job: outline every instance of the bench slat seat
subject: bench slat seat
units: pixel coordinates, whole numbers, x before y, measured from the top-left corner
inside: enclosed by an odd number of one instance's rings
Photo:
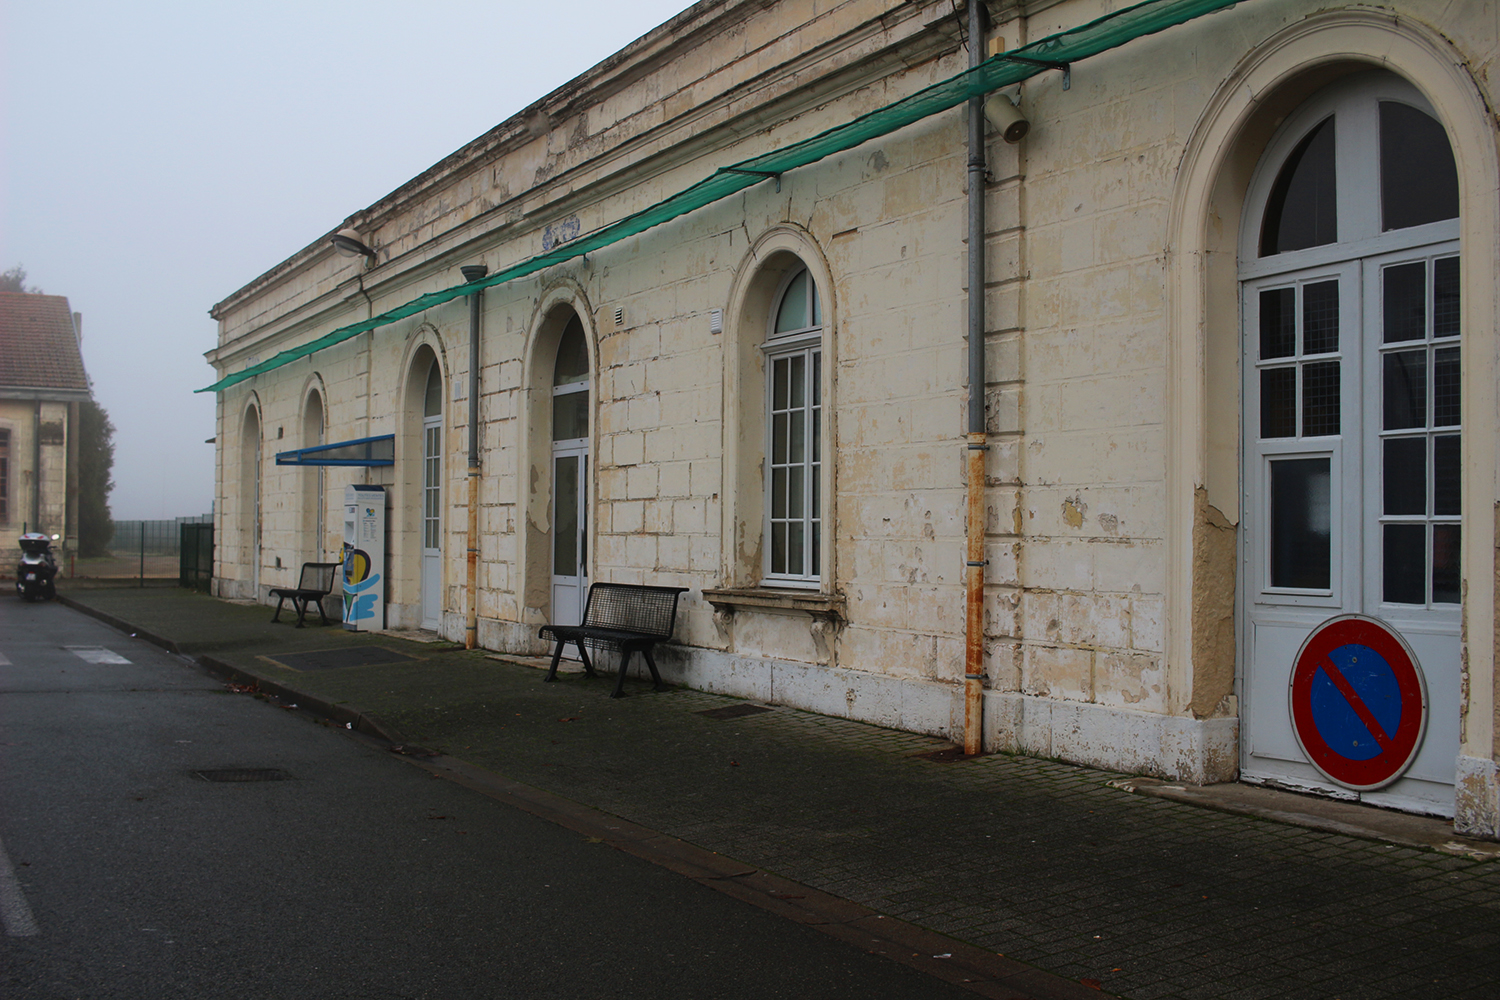
[[[618,649],[622,657],[613,697],[622,697],[627,668],[634,653],[639,651],[647,663],[656,690],[664,690],[651,648],[659,641],[670,639],[674,629],[678,597],[689,588],[631,584],[595,583],[590,586],[581,625],[546,625],[539,630],[539,637],[555,641],[556,645],[545,682],[554,681],[565,644],[572,642],[578,650],[587,675],[594,676],[593,666],[586,647],[590,644]]]
[[[268,593],[279,600],[272,622],[277,622],[285,602],[290,599],[298,615],[296,627],[304,627],[304,619],[310,604],[316,604],[323,625],[327,626],[328,620],[322,601],[331,592],[335,575],[341,564],[337,562],[317,563],[309,562],[302,565],[297,588],[272,588]]]

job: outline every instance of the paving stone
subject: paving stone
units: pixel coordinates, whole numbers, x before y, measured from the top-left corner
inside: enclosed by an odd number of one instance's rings
[[[720,854],[1074,979],[1086,976],[1133,1000],[1208,998],[1215,1000],[1377,1000],[1409,996],[1493,999],[1500,970],[1500,863],[1478,862],[1207,810],[1109,788],[1112,773],[1004,753],[943,765],[911,756],[945,744],[934,739],[783,708],[733,720],[708,719],[696,713],[741,702],[687,689],[658,694],[632,682],[625,700],[607,698],[614,678],[573,675],[542,686],[539,671],[463,652],[424,655],[418,645],[377,637],[421,661],[301,673],[267,665],[260,655],[376,641],[342,632],[268,627],[269,612],[175,593],[98,591],[86,596],[104,610],[180,642],[323,699],[354,705],[410,739]]]

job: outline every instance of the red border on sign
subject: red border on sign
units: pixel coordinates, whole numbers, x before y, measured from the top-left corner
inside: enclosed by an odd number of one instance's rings
[[[1376,790],[1397,780],[1413,760],[1424,736],[1427,713],[1426,685],[1416,658],[1402,637],[1385,623],[1366,616],[1348,615],[1332,618],[1315,628],[1304,642],[1295,661],[1290,681],[1289,700],[1294,733],[1309,762],[1330,780],[1357,791]],[[1361,761],[1352,760],[1334,751],[1319,734],[1311,709],[1311,690],[1319,668],[1331,662],[1328,654],[1347,643],[1368,646],[1384,658],[1393,671],[1401,698],[1401,714],[1395,734],[1386,734],[1389,743],[1377,757]]]

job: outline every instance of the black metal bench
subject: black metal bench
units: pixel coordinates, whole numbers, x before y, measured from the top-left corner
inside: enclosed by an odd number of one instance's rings
[[[621,651],[621,661],[616,685],[611,697],[622,697],[627,668],[633,654],[639,650],[648,665],[656,690],[664,690],[651,650],[658,641],[669,639],[673,633],[679,595],[690,588],[598,582],[590,586],[582,622],[575,626],[549,624],[540,628],[539,637],[553,640],[557,643],[545,681],[554,682],[564,647],[569,642],[575,643],[587,675],[595,675],[585,644],[614,648]]]
[[[298,615],[296,626],[301,629],[309,604],[316,603],[323,625],[328,625],[328,620],[321,600],[331,592],[335,575],[341,564],[336,562],[322,563],[303,563],[297,588],[272,588],[269,595],[279,598],[273,622],[279,621],[279,616],[286,600],[291,600]]]

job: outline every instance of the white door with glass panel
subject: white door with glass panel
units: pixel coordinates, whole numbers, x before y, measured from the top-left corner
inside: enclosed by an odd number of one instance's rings
[[[551,621],[561,625],[580,624],[587,596],[588,480],[588,452],[589,368],[582,324],[575,315],[568,323],[560,341],[554,371],[552,395],[552,491],[551,518],[552,534]]]
[[[442,608],[442,554],[441,550],[442,472],[442,384],[438,366],[435,361],[430,370],[425,396],[423,428],[421,554],[421,628],[436,629],[440,624]]]
[[[1444,134],[1417,93],[1387,74],[1367,74],[1320,94],[1289,120],[1252,187],[1241,254],[1244,399],[1242,562],[1241,771],[1244,778],[1326,791],[1396,807],[1451,814],[1458,735],[1459,684],[1460,368],[1456,174]],[[1293,663],[1310,630],[1330,617],[1351,612],[1379,618],[1402,634],[1415,654],[1427,682],[1429,711],[1425,738],[1405,776],[1383,789],[1358,793],[1338,787],[1307,761],[1290,723],[1287,695]]]

